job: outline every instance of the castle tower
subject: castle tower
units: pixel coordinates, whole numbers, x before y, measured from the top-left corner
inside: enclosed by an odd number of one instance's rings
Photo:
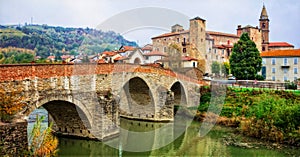
[[[190,37],[189,42],[191,43],[190,46],[191,46],[190,50],[195,48],[198,50],[196,51],[190,51],[189,54],[192,57],[200,59],[203,59],[206,52],[206,24],[205,20],[200,18],[201,17],[196,17],[192,19],[190,19],[190,27],[189,29],[190,33]]]
[[[269,39],[269,21],[266,9],[264,5],[263,6],[260,17],[259,21],[260,25],[260,27],[262,38],[262,43],[261,48],[262,46],[262,51],[268,51]]]

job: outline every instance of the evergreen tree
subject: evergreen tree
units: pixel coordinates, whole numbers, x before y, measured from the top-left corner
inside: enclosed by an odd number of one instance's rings
[[[262,64],[262,59],[260,55],[260,53],[256,47],[255,43],[251,40],[247,33],[243,33],[240,38],[240,39],[234,46],[232,50],[232,54],[230,57],[230,68],[233,75],[238,79],[255,79],[256,74],[261,70]]]

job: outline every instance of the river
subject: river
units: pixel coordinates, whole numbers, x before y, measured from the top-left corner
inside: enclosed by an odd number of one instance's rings
[[[127,131],[134,132],[150,132],[163,126],[167,123],[149,122],[145,122],[125,119],[121,118],[121,128],[123,128],[118,139],[119,145],[118,149],[107,145],[110,141],[103,142],[87,140],[65,138],[59,137],[58,156],[68,157],[75,156],[148,156],[239,156],[273,156],[277,157],[281,156],[285,156],[285,154],[277,150],[272,150],[261,148],[253,148],[249,149],[238,147],[225,145],[223,141],[225,136],[226,137],[233,133],[233,129],[220,126],[215,126],[206,136],[202,137],[199,136],[199,130],[201,123],[197,122],[193,122],[188,125],[174,125],[174,129],[180,127],[186,130],[182,133],[178,134],[179,137],[172,142],[158,149],[142,152],[134,152],[126,151],[126,148],[132,147],[136,147],[138,148],[145,144],[143,140],[130,135]],[[148,141],[146,145],[155,147],[154,146],[160,143],[166,141],[164,139],[168,136],[176,136],[176,132],[169,131],[162,135],[156,134],[145,137]],[[34,121],[35,114],[43,115],[47,115],[47,111],[43,109],[37,109],[30,115],[30,119]],[[28,125],[28,133],[32,129],[33,121]],[[47,127],[47,120],[42,124]],[[117,142],[114,138],[111,142]]]

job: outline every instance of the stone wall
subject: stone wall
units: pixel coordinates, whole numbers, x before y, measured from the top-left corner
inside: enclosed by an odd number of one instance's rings
[[[22,156],[25,154],[24,153],[28,152],[27,130],[27,122],[21,122],[17,123],[5,124],[0,124],[0,156],[8,155],[11,156]]]

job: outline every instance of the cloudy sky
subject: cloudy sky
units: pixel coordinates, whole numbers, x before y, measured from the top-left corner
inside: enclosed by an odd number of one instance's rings
[[[248,25],[257,26],[261,10],[264,2],[267,9],[270,21],[270,41],[285,41],[295,45],[296,48],[300,48],[300,1],[298,0],[0,0],[0,25],[31,23],[31,16],[34,24],[45,24],[57,26],[72,27],[79,27],[102,28],[103,24],[109,24],[112,28],[119,27],[114,30],[123,35],[130,40],[138,41],[140,45],[150,42],[150,38],[161,33],[165,32],[174,24],[179,23],[188,29],[188,19],[198,16],[206,20],[206,24],[207,30],[224,32],[229,33],[236,33],[237,25],[241,24],[243,26]],[[129,25],[130,22],[135,25]],[[165,22],[165,25],[159,24]],[[115,21],[110,23],[107,21]]]

